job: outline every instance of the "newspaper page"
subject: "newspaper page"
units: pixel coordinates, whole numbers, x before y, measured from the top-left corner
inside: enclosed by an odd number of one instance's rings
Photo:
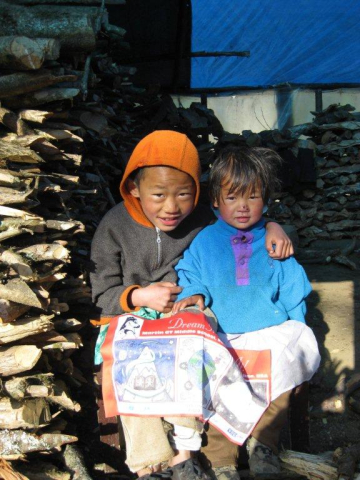
[[[243,444],[270,403],[270,386],[271,359],[270,350],[235,350],[226,348],[208,323],[205,315],[186,312],[181,312],[171,317],[155,320],[147,320],[132,314],[127,314],[116,317],[111,321],[101,352],[104,361],[103,368],[103,395],[106,416],[123,415],[150,416],[195,416],[204,421],[208,421],[228,438],[239,445]]]

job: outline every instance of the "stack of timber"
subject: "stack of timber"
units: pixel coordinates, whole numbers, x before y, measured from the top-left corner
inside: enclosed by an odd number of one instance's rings
[[[0,457],[19,471],[19,478],[87,478],[79,449],[69,444],[77,442],[76,419],[83,414],[81,392],[95,389],[84,370],[92,370],[92,358],[80,355],[79,350],[87,340],[92,307],[89,283],[91,239],[102,215],[119,200],[118,185],[131,152],[138,141],[154,129],[175,129],[188,134],[198,146],[205,171],[208,167],[213,149],[206,136],[222,134],[222,127],[211,111],[196,103],[188,109],[176,107],[170,96],[161,94],[157,88],[139,89],[132,84],[133,68],[115,64],[107,53],[111,42],[119,42],[126,32],[109,24],[104,0],[0,1],[0,20],[3,26],[0,39],[0,343]],[[35,455],[41,472],[36,471],[33,460]],[[57,467],[50,463],[54,455]],[[83,473],[76,477],[75,470]]]
[[[297,227],[299,235],[303,240],[302,244],[306,245],[315,239],[336,240],[346,238],[360,238],[360,217],[359,210],[360,202],[358,196],[360,192],[360,114],[354,112],[354,107],[347,105],[343,106],[332,105],[320,113],[313,112],[315,118],[312,123],[301,125],[291,128],[286,132],[290,137],[297,138],[296,145],[292,148],[306,148],[314,150],[314,160],[317,172],[317,183],[303,190],[299,194],[284,196],[279,203],[283,210],[277,217],[289,220]],[[276,216],[277,205],[273,210]]]

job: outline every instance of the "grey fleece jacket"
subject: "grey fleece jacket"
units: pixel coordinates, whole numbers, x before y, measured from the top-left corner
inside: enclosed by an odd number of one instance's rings
[[[143,287],[155,282],[166,281],[177,282],[177,276],[174,268],[185,250],[199,231],[207,225],[214,217],[209,207],[200,204],[174,231],[166,232],[142,226],[131,217],[122,202],[110,210],[104,217],[98,226],[92,242],[91,257],[93,270],[90,275],[93,300],[101,317],[109,317],[125,313],[120,304],[120,298],[124,291],[133,285],[138,285]]]

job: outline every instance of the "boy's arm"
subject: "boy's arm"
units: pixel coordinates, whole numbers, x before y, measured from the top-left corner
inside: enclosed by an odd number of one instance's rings
[[[280,270],[279,279],[280,284],[279,289],[279,300],[286,310],[290,319],[297,320],[305,323],[306,305],[305,299],[310,293],[312,289],[311,285],[303,268],[294,258],[291,258],[279,263]]]
[[[277,259],[284,259],[289,257],[294,254],[294,251],[292,243],[290,239],[280,225],[269,220],[266,224],[266,235],[265,242],[266,248],[272,258]]]

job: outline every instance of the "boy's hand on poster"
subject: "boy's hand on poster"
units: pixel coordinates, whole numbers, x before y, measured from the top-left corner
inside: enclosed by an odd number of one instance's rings
[[[159,282],[151,284],[146,287],[139,288],[132,291],[130,301],[134,307],[148,307],[163,313],[167,313],[171,311],[179,293],[182,291],[182,288],[177,286],[174,282]]]
[[[294,254],[294,251],[292,243],[290,239],[284,231],[281,226],[276,223],[272,222],[268,222],[266,225],[266,248],[269,253],[269,256],[274,259],[285,259],[289,257]]]
[[[184,309],[187,307],[197,305],[201,311],[205,309],[204,299],[202,295],[198,294],[197,295],[193,295],[184,299],[180,300],[180,301],[175,303],[172,309],[172,313],[175,314]]]

